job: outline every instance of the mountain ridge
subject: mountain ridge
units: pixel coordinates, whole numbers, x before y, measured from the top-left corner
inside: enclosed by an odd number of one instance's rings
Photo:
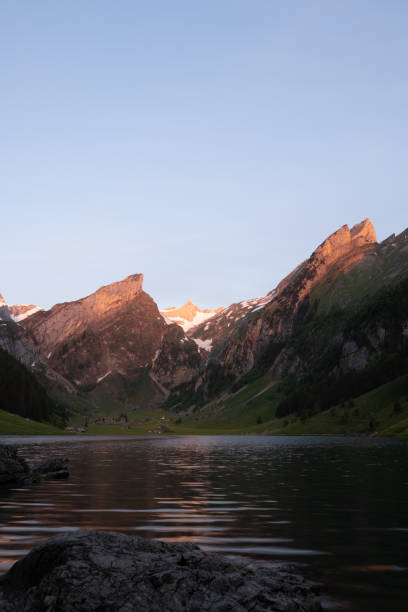
[[[41,372],[44,380],[90,402],[96,411],[101,402],[110,410],[122,407],[133,411],[145,406],[157,406],[191,415],[196,412],[205,414],[215,406],[220,415],[238,390],[265,376],[264,386],[255,385],[254,406],[271,395],[271,411],[279,415],[296,413],[302,402],[292,389],[301,389],[310,413],[317,394],[321,394],[320,410],[343,397],[341,383],[351,394],[368,389],[375,383],[375,364],[391,358],[394,349],[404,364],[408,313],[400,309],[396,320],[387,292],[398,288],[408,274],[408,229],[377,244],[375,229],[368,218],[350,228],[345,224],[330,235],[300,264],[265,295],[213,310],[201,310],[190,300],[182,306],[159,310],[152,297],[143,291],[143,274],[135,274],[103,287],[79,300],[57,304],[47,311],[36,311],[17,323],[5,302],[0,300],[0,316],[8,317],[0,331],[0,344],[12,353],[19,351],[28,368]],[[383,324],[372,313],[375,303],[386,304]],[[359,323],[360,335],[352,317],[366,311],[366,320]],[[404,372],[404,365],[392,368],[401,376]],[[325,380],[330,380],[335,392],[327,390]],[[368,304],[368,310],[360,310],[363,302]],[[331,311],[338,313],[333,319]]]

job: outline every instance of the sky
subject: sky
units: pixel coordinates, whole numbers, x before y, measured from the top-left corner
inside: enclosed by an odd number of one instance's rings
[[[408,2],[393,0],[315,0],[196,0],[59,0],[0,0],[0,164],[1,292],[9,303],[33,303],[44,307],[85,296],[101,286],[141,271],[144,275],[144,288],[161,307],[178,306],[190,299],[203,308],[212,308],[265,294],[334,231],[347,222],[350,226],[369,216],[381,240],[408,227],[408,36]]]

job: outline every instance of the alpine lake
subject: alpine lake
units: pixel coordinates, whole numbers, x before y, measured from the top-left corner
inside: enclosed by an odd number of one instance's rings
[[[255,563],[272,563],[279,561],[295,565],[302,574],[320,584],[324,609],[335,610],[405,612],[408,608],[408,440],[372,438],[317,436],[304,437],[244,436],[123,436],[101,437],[79,436],[0,436],[0,443],[17,445],[22,456],[30,460],[61,456],[69,457],[69,480],[48,481],[27,486],[3,487],[0,492],[0,571],[4,572],[17,560],[41,542],[58,533],[79,529],[103,529],[171,541],[192,541],[210,552],[251,557]]]

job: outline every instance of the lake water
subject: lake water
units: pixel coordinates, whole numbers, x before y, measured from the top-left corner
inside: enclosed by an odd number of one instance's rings
[[[27,459],[63,455],[69,456],[71,477],[67,480],[46,482],[26,487],[2,488],[0,492],[0,571],[5,571],[18,559],[43,540],[57,533],[78,528],[115,530],[170,541],[193,541],[207,550],[228,554],[249,556],[259,562],[281,560],[300,563],[303,574],[321,583],[327,608],[367,612],[379,611],[402,612],[408,610],[408,441],[360,438],[228,436],[150,437],[17,437],[1,436],[0,443],[15,443]]]

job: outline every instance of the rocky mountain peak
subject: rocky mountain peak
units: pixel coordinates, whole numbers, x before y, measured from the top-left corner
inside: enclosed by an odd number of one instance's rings
[[[120,281],[118,281],[102,287],[98,289],[95,293],[101,296],[114,296],[126,299],[132,298],[143,290],[143,273],[131,275]]]
[[[86,305],[95,314],[101,314],[107,311],[113,306],[118,305],[131,300],[143,291],[143,274],[133,274],[120,281],[112,283],[108,285],[100,287],[96,292],[79,301],[82,305]]]
[[[206,320],[212,317],[223,309],[221,307],[214,310],[210,310],[208,309],[202,310],[198,307],[190,299],[182,306],[178,308],[172,307],[160,311],[163,316],[181,326],[186,331],[200,324]]]
[[[1,316],[1,320],[13,320],[18,322],[28,317],[42,309],[32,304],[28,304],[10,305],[6,302],[2,294],[0,294],[0,300]]]
[[[320,263],[329,264],[354,249],[365,245],[376,243],[376,235],[374,227],[369,219],[366,219],[357,224],[350,230],[348,224],[344,225],[339,229],[328,237],[314,252],[310,259]]]
[[[360,244],[367,243],[374,243],[377,241],[376,234],[374,227],[371,222],[367,217],[366,219],[359,223],[353,226],[350,232],[353,241],[359,241]]]
[[[8,309],[12,316],[15,321],[19,322],[36,313],[43,309],[32,304],[20,304],[16,305],[8,306]]]
[[[166,315],[171,317],[169,318],[178,317],[191,321],[193,320],[197,312],[201,311],[190,299],[182,306],[178,308],[175,307],[167,309],[163,312],[169,313]]]
[[[56,305],[48,311],[41,312],[27,318],[22,325],[27,335],[35,345],[45,363],[70,381],[78,385],[97,385],[113,373],[117,373],[131,377],[136,375],[139,368],[144,368],[151,362],[160,345],[161,339],[167,328],[153,299],[143,291],[143,274],[134,274],[122,280],[100,288],[92,294],[79,300]]]

